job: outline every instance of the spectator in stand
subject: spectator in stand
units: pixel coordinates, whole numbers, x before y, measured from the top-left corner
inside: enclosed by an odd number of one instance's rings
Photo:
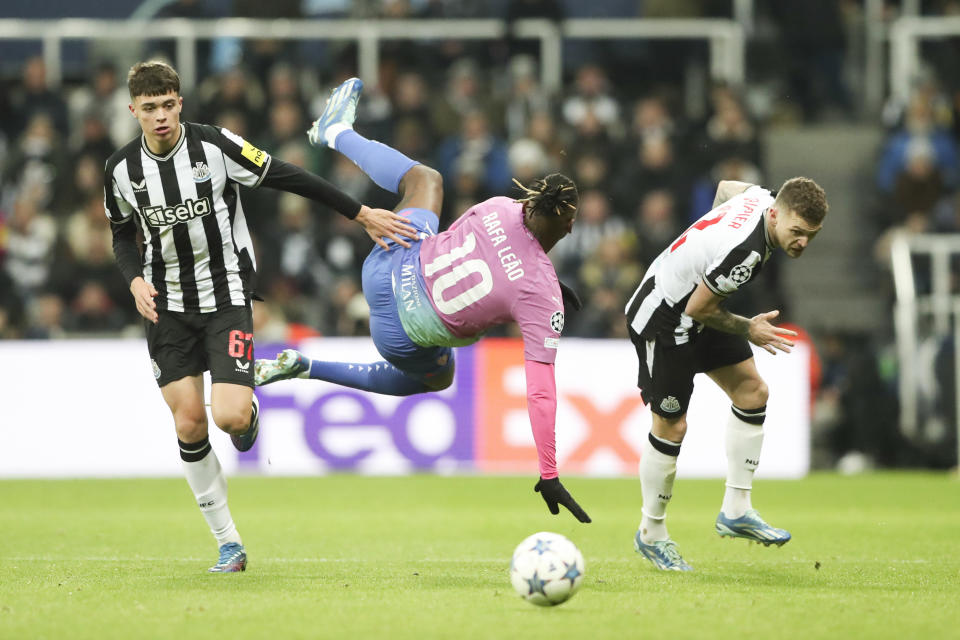
[[[536,61],[531,57],[526,55],[516,56],[510,60],[508,72],[509,84],[505,107],[505,123],[507,139],[511,141],[515,140],[526,135],[530,127],[531,120],[537,112],[548,112],[551,108],[551,102],[548,94],[539,84]]]
[[[651,191],[664,189],[669,191],[675,201],[679,201],[682,208],[690,191],[690,181],[687,171],[676,160],[673,145],[668,137],[661,135],[650,135],[639,140],[639,144],[632,157],[624,157],[613,192],[621,206],[627,211],[633,210],[637,205],[638,200]]]
[[[527,184],[538,177],[546,174],[549,169],[553,168],[549,163],[547,156],[540,143],[529,138],[519,138],[511,144],[508,151],[508,156],[512,177],[523,184]]]
[[[216,122],[226,112],[230,112],[235,117],[241,117],[244,122],[242,129],[249,131],[254,125],[262,122],[265,97],[262,89],[254,76],[250,76],[242,67],[236,66],[217,76],[212,76],[202,83],[199,89],[200,112]]]
[[[679,128],[670,114],[665,99],[659,96],[645,96],[634,103],[632,123],[626,139],[627,146],[635,146],[648,139],[655,138],[666,138],[676,142],[679,134]]]
[[[27,322],[23,337],[29,339],[59,339],[67,337],[63,326],[64,310],[65,305],[62,299],[54,293],[41,293],[29,300],[27,307]]]
[[[103,326],[99,330],[116,329],[137,322],[139,318],[129,304],[129,291],[117,270],[112,247],[112,236],[109,221],[103,213],[103,191],[86,193],[79,208],[68,217],[62,229],[62,240],[63,250],[59,251],[50,280],[52,286],[65,300],[70,301],[71,317],[79,307],[86,318],[82,320],[69,319],[67,323],[71,328],[82,330],[97,330],[95,319],[100,316],[109,326]],[[77,303],[78,290],[82,289],[85,283],[96,284],[95,291],[86,291],[83,302]]]
[[[556,119],[549,110],[538,110],[531,114],[527,135],[531,139],[539,143],[548,156],[550,165],[561,169],[565,168],[569,160],[567,148],[566,132],[561,130]]]
[[[643,269],[632,254],[637,239],[630,231],[618,236],[603,237],[593,251],[584,261],[579,271],[577,281],[582,291],[588,292],[589,302],[579,314],[573,314],[572,334],[587,337],[627,338],[626,326],[622,321],[624,301],[628,299],[635,282],[643,276]]]
[[[581,191],[576,233],[572,234],[562,243],[558,243],[550,255],[561,280],[574,282],[578,281],[583,261],[595,251],[602,241],[608,238],[621,238],[627,231],[627,226],[621,219],[611,215],[610,202],[602,191],[595,189]]]
[[[574,89],[574,93],[564,100],[562,106],[563,118],[568,125],[579,129],[586,118],[595,118],[599,126],[611,137],[615,137],[619,133],[620,105],[611,93],[607,76],[600,65],[590,63],[582,66],[577,70]]]
[[[269,128],[264,137],[267,142],[265,146],[273,148],[289,145],[301,146],[306,149],[306,144],[302,142],[302,133],[308,126],[301,107],[297,101],[289,98],[282,98],[272,103],[268,111],[268,120]]]
[[[573,177],[577,184],[585,191],[597,189],[608,193],[613,183],[612,178],[613,170],[606,155],[603,154],[601,149],[597,148],[584,153],[577,154],[571,161]],[[614,212],[619,213],[619,202]]]
[[[84,122],[89,118],[98,118],[101,123],[108,128],[109,139],[113,149],[128,142],[135,136],[138,128],[135,121],[130,118],[117,118],[116,114],[122,112],[130,102],[127,90],[118,83],[116,68],[109,62],[100,62],[96,67],[88,85],[71,92],[68,104],[70,114],[71,140],[74,145],[84,146],[84,139],[88,138],[84,128]],[[85,132],[80,140],[75,139],[81,136],[81,132]]]
[[[483,111],[473,110],[463,115],[460,133],[449,137],[443,141],[437,151],[437,159],[438,169],[448,184],[457,185],[456,177],[468,166],[471,171],[476,167],[480,167],[479,182],[483,199],[508,190],[511,178],[506,144],[492,132],[489,122]]]
[[[952,189],[957,183],[958,163],[957,143],[951,138],[949,130],[937,124],[934,118],[933,106],[925,93],[917,93],[912,96],[905,115],[903,127],[889,136],[883,147],[877,173],[877,185],[884,195],[891,195],[896,187],[897,178],[907,166],[911,142],[917,140],[926,142],[932,150],[932,163],[939,171],[945,186]]]
[[[645,194],[636,209],[634,228],[635,234],[639,241],[637,256],[645,269],[671,243],[682,230],[682,225],[678,224],[675,202],[672,192],[666,189],[655,189]]]
[[[110,137],[106,122],[99,113],[92,111],[84,115],[79,126],[79,138],[72,147],[71,163],[76,163],[80,157],[87,155],[92,156],[99,164],[103,165],[116,148]]]
[[[56,224],[50,215],[40,210],[38,193],[20,192],[14,202],[13,212],[8,224],[5,266],[8,275],[21,299],[28,301],[41,293],[48,283],[53,259],[53,250],[57,237]]]
[[[39,207],[49,207],[55,194],[62,192],[60,187],[71,178],[65,175],[65,152],[61,143],[61,137],[53,126],[53,122],[46,114],[38,113],[32,117],[4,164],[0,185],[18,192],[30,191],[33,198],[37,199]]]
[[[71,212],[78,206],[82,207],[92,195],[100,195],[102,201],[103,183],[103,168],[106,160],[95,156],[86,154],[78,156],[73,162],[73,174],[70,188],[62,190],[63,195],[58,200],[58,215],[65,215]]]
[[[934,207],[946,193],[943,177],[935,162],[935,151],[927,138],[917,137],[908,142],[906,153],[906,164],[897,176],[892,196],[892,204],[894,208],[891,218],[891,223],[898,224],[908,215],[915,213],[930,215]]]
[[[711,91],[712,112],[704,124],[696,142],[697,156],[700,160],[699,166],[695,167],[698,173],[708,170],[720,160],[734,156],[742,158],[755,165],[761,166],[761,152],[758,128],[752,121],[739,97],[731,88],[725,85],[718,85]]]
[[[65,136],[69,130],[66,104],[58,91],[51,90],[47,85],[46,67],[42,57],[37,56],[28,60],[24,66],[20,86],[13,89],[9,98],[11,114],[10,122],[4,124],[11,137],[24,130],[37,115],[46,115],[60,136]]]
[[[479,112],[483,114],[489,128],[495,131],[500,131],[503,112],[503,107],[492,98],[483,83],[475,63],[471,60],[463,58],[454,62],[449,68],[446,90],[442,97],[438,96],[433,109],[432,120],[435,131],[442,138],[454,135],[463,128],[463,122],[472,114]]]
[[[393,112],[392,116],[393,126],[392,135],[396,148],[401,129],[410,130],[412,122],[420,133],[421,139],[415,146],[421,150],[419,154],[398,148],[402,152],[415,159],[422,159],[427,154],[432,153],[436,142],[431,122],[430,102],[431,94],[429,87],[423,75],[416,71],[405,71],[397,76],[393,86],[392,97]],[[412,138],[405,142],[409,145],[413,142]]]
[[[268,78],[266,90],[268,106],[283,101],[292,101],[297,105],[301,113],[305,113],[308,105],[300,86],[297,67],[285,62],[280,62],[271,67]]]

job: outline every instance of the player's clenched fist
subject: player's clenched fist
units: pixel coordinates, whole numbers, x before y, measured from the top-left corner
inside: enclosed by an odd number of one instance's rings
[[[156,304],[153,298],[159,294],[151,283],[146,282],[142,277],[135,277],[130,284],[130,290],[134,298],[138,312],[146,319],[155,324],[158,322],[158,315],[156,309]]]

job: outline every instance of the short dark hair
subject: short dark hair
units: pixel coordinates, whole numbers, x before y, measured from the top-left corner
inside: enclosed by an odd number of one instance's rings
[[[776,201],[780,206],[792,211],[808,223],[815,226],[821,225],[828,210],[828,206],[824,190],[814,180],[804,177],[796,177],[788,180],[782,185],[777,194]]]
[[[534,216],[543,216],[549,219],[556,219],[563,218],[565,214],[574,214],[579,206],[579,195],[576,185],[572,179],[560,173],[552,173],[543,178],[535,180],[529,185],[525,186],[515,180],[513,181],[525,192],[525,196],[516,200],[523,203],[525,211]]]
[[[155,60],[136,63],[129,71],[127,80],[129,92],[132,99],[141,96],[158,96],[172,92],[179,95],[180,91],[180,80],[179,76],[172,66],[162,61]]]

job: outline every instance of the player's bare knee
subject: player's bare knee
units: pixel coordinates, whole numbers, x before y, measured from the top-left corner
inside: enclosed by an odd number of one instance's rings
[[[438,212],[442,203],[443,193],[443,182],[441,174],[431,167],[421,164],[413,167],[404,175],[398,188],[403,199],[401,206],[406,207],[416,207]]]
[[[735,405],[742,409],[759,409],[767,404],[769,393],[769,389],[766,383],[760,378],[754,378],[739,385],[732,399]]]
[[[207,436],[208,428],[206,414],[202,411],[198,412],[181,410],[174,414],[175,427],[178,439],[188,443],[197,442]]]
[[[687,423],[685,415],[674,418],[667,418],[654,413],[653,420],[653,426],[652,430],[655,436],[665,439],[671,442],[682,442],[687,430]]]
[[[246,432],[250,425],[252,407],[248,405],[237,407],[215,407],[212,412],[214,421],[218,428],[230,434],[238,435]]]

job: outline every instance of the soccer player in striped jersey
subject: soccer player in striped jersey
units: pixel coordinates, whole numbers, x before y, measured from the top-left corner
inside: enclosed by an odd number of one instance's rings
[[[173,416],[186,478],[219,546],[219,559],[210,572],[244,571],[246,564],[246,551],[228,508],[226,480],[208,438],[202,374],[208,369],[211,374],[211,411],[215,424],[230,435],[237,450],[245,451],[252,447],[258,434],[258,404],[253,392],[252,276],[257,266],[239,195],[239,185],[281,189],[324,203],[348,218],[355,219],[380,246],[387,248],[386,240],[405,247],[410,246],[402,237],[417,237],[402,217],[385,210],[368,208],[319,177],[277,159],[226,129],[179,121],[182,104],[179,76],[167,63],[153,61],[134,64],[129,73],[130,111],[140,124],[143,133],[109,158],[105,170],[105,208],[112,227],[116,258],[140,314],[145,320],[147,343],[157,384]],[[138,229],[144,240],[140,247],[137,241]]]
[[[789,532],[768,525],[752,507],[750,495],[754,473],[759,463],[768,390],[757,370],[749,343],[773,353],[790,351],[795,332],[772,325],[779,311],[771,311],[748,318],[732,314],[722,306],[724,299],[755,279],[773,250],[780,249],[797,259],[821,229],[828,208],[824,191],[809,178],[794,178],[785,182],[776,195],[761,187],[727,180],[719,185],[713,209],[684,232],[654,260],[625,308],[629,331],[639,359],[638,385],[653,414],[652,428],[642,454],[639,471],[642,488],[642,520],[634,540],[636,550],[662,570],[691,571],[668,534],[664,518],[672,490],[681,443],[687,430],[686,415],[696,373],[704,372],[721,387],[733,403],[726,427],[727,476],[725,496],[714,527],[719,534],[780,546],[790,540]]]
[[[453,347],[477,342],[490,327],[515,320],[523,335],[529,416],[538,453],[540,478],[535,487],[555,516],[563,504],[581,523],[591,520],[560,482],[555,461],[556,390],[554,364],[564,321],[564,297],[577,306],[574,293],[560,284],[547,252],[572,230],[578,207],[577,186],[565,175],[551,174],[526,187],[522,198],[495,197],[469,208],[447,231],[437,233],[443,193],[440,174],[387,146],[363,137],[352,129],[362,82],[354,77],[335,89],[323,113],[310,130],[310,142],[315,145],[327,144],[352,160],[381,187],[402,196],[397,209],[421,234],[412,247],[389,253],[376,246],[363,265],[363,290],[370,307],[371,336],[384,361],[363,364],[311,360],[294,350],[285,350],[276,359],[257,361],[256,380],[259,385],[296,377],[317,379],[382,394],[403,396],[443,389],[452,384],[454,375]]]

